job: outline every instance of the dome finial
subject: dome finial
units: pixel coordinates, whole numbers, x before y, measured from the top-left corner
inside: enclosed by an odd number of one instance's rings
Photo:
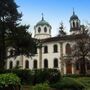
[[[75,12],[73,7],[73,15],[75,15]]]
[[[43,13],[42,14],[42,20],[44,20]]]

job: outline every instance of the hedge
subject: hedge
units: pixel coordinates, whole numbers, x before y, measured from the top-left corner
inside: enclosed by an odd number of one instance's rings
[[[42,84],[38,84],[34,86],[33,86],[31,90],[50,90],[50,88],[48,84],[46,83]]]
[[[39,70],[34,70],[33,73],[33,84],[42,83],[46,82],[51,83],[55,83],[59,81],[61,77],[60,72],[56,69],[37,69]]]
[[[21,84],[30,84],[31,82],[31,70],[24,70],[16,69],[18,70],[14,69],[10,70],[12,69],[8,70],[0,70],[0,74],[3,73],[13,73],[17,75],[21,80]]]
[[[62,90],[66,89],[69,90],[67,89],[72,90],[83,90],[85,88],[83,84],[80,82],[72,78],[67,77],[63,77],[60,81],[55,84],[53,84],[49,85],[53,88],[59,89]]]
[[[49,83],[54,83],[58,82],[61,76],[60,73],[57,69],[44,69],[30,70],[18,70],[12,69],[14,70],[0,70],[0,74],[3,73],[13,73],[17,75],[21,80],[21,84],[30,84],[35,85],[36,84],[48,82]]]
[[[20,85],[20,78],[16,76],[17,75],[10,73],[6,73],[8,74],[0,74],[0,88],[2,88],[10,86],[10,85],[15,86]]]

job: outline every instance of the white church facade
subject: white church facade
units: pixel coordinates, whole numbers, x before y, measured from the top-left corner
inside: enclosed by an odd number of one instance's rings
[[[70,35],[66,35],[66,34],[63,29],[63,24],[61,24],[60,28],[59,35],[58,35],[54,37],[51,36],[51,30],[52,28],[50,24],[46,21],[45,22],[43,15],[42,18],[34,27],[34,38],[39,40],[40,42],[40,46],[36,50],[35,56],[33,56],[29,58],[22,55],[23,56],[19,56],[15,58],[15,61],[13,58],[9,58],[7,61],[6,67],[7,69],[11,69],[17,65],[21,67],[21,69],[37,69],[48,68],[52,68],[57,69],[61,71],[61,73],[66,74],[74,74],[79,73],[79,67],[78,63],[77,66],[75,60],[71,57],[68,58],[68,54],[71,55],[71,48],[72,46],[75,42],[75,37],[77,37],[80,32],[81,28],[82,30],[82,24],[81,26],[80,21],[78,17],[75,13],[74,11],[73,14],[70,18]],[[89,66],[86,67],[87,72],[90,71],[90,68],[89,68],[90,64],[88,64]]]

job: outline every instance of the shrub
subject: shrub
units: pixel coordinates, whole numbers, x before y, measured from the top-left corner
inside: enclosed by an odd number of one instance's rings
[[[6,73],[8,74],[1,74],[0,77],[0,88],[7,87],[11,85],[14,86],[20,85],[20,78],[16,76],[17,75],[10,73]]]
[[[60,89],[64,90],[65,89],[77,90],[81,90],[85,87],[84,86],[83,84],[79,82],[74,79],[66,77],[63,78],[58,82],[55,84],[49,85],[53,88]]]
[[[33,72],[33,76],[32,76],[33,78],[32,82],[33,80],[33,84],[42,83],[46,82],[51,83],[55,83],[59,81],[60,80],[60,76],[61,76],[59,71],[56,69],[37,69],[39,70],[34,70]]]
[[[0,73],[13,73],[17,75],[21,80],[21,84],[33,84],[33,85],[46,82],[53,83],[54,83],[58,82],[61,76],[60,73],[61,72],[56,69],[44,69],[30,70],[22,70],[18,69],[18,70],[13,69],[11,70],[0,70]]]
[[[48,84],[44,83],[45,84],[38,84],[34,86],[33,87],[31,90],[50,90],[50,86],[49,88]]]
[[[17,69],[19,70],[11,69],[13,70],[0,70],[0,73],[13,73],[17,75],[21,80],[21,84],[30,84],[31,82],[31,70],[21,70]]]
[[[49,69],[48,72],[48,76],[47,74],[49,83],[55,83],[59,81],[61,77],[60,73],[61,72],[56,69]]]
[[[15,73],[18,77],[20,77],[22,85],[23,84],[30,84],[31,82],[31,70],[14,70],[11,72]]]

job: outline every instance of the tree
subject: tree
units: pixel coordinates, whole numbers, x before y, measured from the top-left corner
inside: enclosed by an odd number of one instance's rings
[[[66,31],[65,33],[63,23],[62,21],[60,24],[59,30],[59,34],[56,36],[65,36],[66,35]]]
[[[13,56],[21,55],[25,55],[29,56],[34,53],[34,48],[36,45],[35,40],[33,40],[31,36],[28,32],[29,25],[21,25],[20,20],[21,22],[22,13],[19,13],[17,9],[18,9],[18,7],[16,3],[15,4],[14,0],[0,0],[0,69],[3,68],[4,68],[5,62],[5,61],[8,57],[7,56],[7,51],[8,47],[10,47],[14,48],[12,52],[14,52],[12,56],[11,54],[10,57]]]
[[[86,63],[88,62],[88,58],[90,58],[90,37],[88,31],[84,25],[83,24],[81,31],[79,35],[79,39],[78,37],[77,40],[76,40],[74,45],[73,46],[72,50],[72,54],[76,61],[77,62],[79,63],[80,67],[80,74],[81,74],[85,75],[86,73]]]

